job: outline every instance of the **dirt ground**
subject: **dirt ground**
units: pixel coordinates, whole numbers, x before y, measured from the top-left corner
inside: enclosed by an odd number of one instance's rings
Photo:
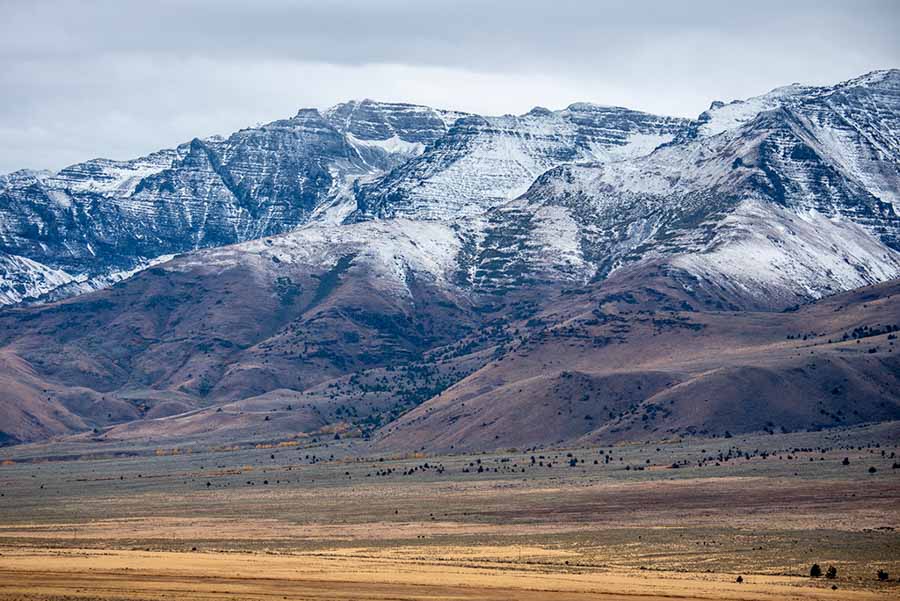
[[[315,599],[319,600],[476,599],[900,599],[900,475],[896,429],[867,428],[842,431],[563,450],[519,451],[473,455],[386,457],[349,454],[347,446],[159,450],[127,457],[61,456],[57,448],[14,448],[0,467],[0,600]],[[809,577],[811,564],[837,568],[836,579]],[[891,574],[887,582],[876,579],[879,568]]]
[[[0,597],[8,599],[161,599],[182,598],[199,599],[384,600],[543,599],[578,600],[594,599],[658,601],[676,599],[798,599],[883,599],[877,592],[837,590],[808,586],[797,577],[761,576],[748,577],[742,584],[725,575],[671,572],[640,574],[616,570],[556,572],[529,565],[521,560],[530,556],[531,549],[492,549],[493,562],[471,557],[465,550],[446,549],[441,560],[400,558],[383,553],[302,554],[292,555],[76,550],[20,550],[5,552],[0,567]],[[500,556],[510,563],[497,565]]]

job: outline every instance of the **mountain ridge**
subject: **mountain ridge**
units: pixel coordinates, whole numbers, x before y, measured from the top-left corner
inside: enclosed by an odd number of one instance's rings
[[[20,170],[0,179],[0,252],[25,257],[41,265],[44,270],[64,270],[74,279],[100,279],[114,272],[129,271],[159,256],[239,242],[290,230],[320,216],[323,207],[340,205],[345,200],[358,204],[351,189],[353,181],[363,181],[386,173],[421,154],[427,146],[441,139],[458,119],[477,119],[467,114],[402,103],[350,101],[322,111],[301,108],[294,117],[238,131],[227,137],[216,136],[192,141],[130,161],[96,159],[62,169],[54,175]],[[5,297],[16,302],[39,299],[28,290],[5,290]],[[570,157],[544,158],[535,171]],[[507,186],[503,172],[510,163],[501,165],[500,186]],[[520,177],[522,191],[531,181]]]
[[[421,434],[411,434],[404,417],[440,410],[456,415],[462,395],[499,408],[520,380],[496,366],[526,364],[531,381],[523,406],[538,414],[564,383],[553,361],[614,363],[632,352],[637,366],[611,375],[583,365],[577,378],[611,398],[629,389],[630,401],[593,426],[608,440],[631,405],[658,405],[632,389],[641,379],[680,409],[667,427],[679,434],[703,429],[688,400],[672,389],[721,394],[730,375],[769,391],[745,418],[747,428],[768,427],[759,415],[775,407],[771,380],[790,382],[795,400],[823,395],[814,378],[799,379],[761,361],[727,322],[775,320],[767,341],[795,335],[794,310],[803,311],[866,285],[885,292],[880,306],[893,307],[894,289],[882,283],[900,278],[900,225],[895,194],[900,176],[900,71],[874,73],[830,87],[788,87],[741,104],[715,104],[696,122],[579,102],[557,112],[538,108],[519,116],[481,117],[399,103],[352,101],[215,138],[199,139],[133,162],[91,162],[50,175],[21,172],[0,179],[0,299],[13,305],[0,310],[0,379],[15,384],[5,402],[5,441],[18,442],[97,429],[95,436],[164,436],[165,423],[200,440],[227,431],[263,436],[257,411],[301,407],[284,423],[309,432],[341,423],[380,446],[412,449],[433,428],[490,446],[473,421],[425,421]],[[899,401],[871,362],[894,374],[892,341],[886,339],[850,362],[830,342],[815,350],[833,371],[858,383],[828,403],[827,412],[845,411],[863,389],[876,400],[864,419],[886,419]],[[667,363],[640,364],[651,340],[698,346],[731,344],[750,353],[730,363],[716,356],[704,358],[714,378]],[[791,407],[791,428],[822,425],[802,404]],[[881,309],[841,328],[894,326]],[[714,423],[747,399],[735,397],[712,408],[702,419]],[[814,313],[824,332],[840,333],[824,314]],[[561,433],[584,432],[567,421]],[[784,365],[796,363],[789,346]],[[9,226],[10,213],[25,217]],[[69,274],[88,260],[90,269]]]

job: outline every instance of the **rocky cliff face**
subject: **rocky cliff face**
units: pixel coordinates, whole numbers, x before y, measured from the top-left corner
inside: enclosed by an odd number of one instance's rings
[[[728,287],[753,306],[774,308],[895,277],[900,273],[900,218],[895,200],[900,148],[896,146],[900,110],[899,71],[872,74],[831,88],[791,88],[790,95],[778,90],[764,101],[741,103],[741,118],[717,113],[734,111],[732,104],[713,109],[685,136],[642,157],[620,161],[563,165],[541,175],[525,195],[489,212],[474,256],[471,283],[488,282],[492,290],[512,286],[520,273],[560,275],[560,268],[570,265],[569,276],[584,281],[604,277],[618,268],[643,260],[668,258],[700,279]],[[557,249],[550,260],[545,259],[546,249]],[[749,116],[757,108],[769,109]]]
[[[323,115],[313,109],[300,110],[295,117],[239,131],[226,138],[199,139],[131,161],[94,160],[66,168],[56,174],[22,171],[0,178],[0,247],[6,254],[24,257],[62,274],[44,282],[104,278],[116,272],[131,270],[159,256],[244,241],[289,230],[310,220],[311,215],[355,178],[377,174],[420,153],[425,145],[444,133],[454,114],[410,105],[386,105],[368,101],[337,106]],[[20,300],[49,292],[46,285],[26,286],[31,277],[19,271],[31,269],[20,260],[16,269],[19,293],[4,300]]]
[[[684,133],[689,125],[687,120],[656,116],[616,107],[605,107],[581,103],[558,112],[537,108],[522,116],[482,117],[472,116],[461,119],[440,139],[418,157],[374,181],[360,187],[356,194],[358,209],[349,219],[358,220],[403,216],[412,218],[444,220],[478,215],[522,194],[540,174],[557,165],[588,160],[607,162],[642,155]]]
[[[237,132],[226,139],[195,140],[181,146],[129,162],[98,160],[70,167],[51,177],[11,177],[0,193],[0,216],[4,225],[2,239],[4,249],[70,270],[82,270],[92,276],[113,268],[128,268],[141,259],[213,245],[232,243],[296,227],[314,209],[339,178],[349,173],[367,171],[366,165],[341,133],[313,110],[300,112],[293,118]]]
[[[455,265],[449,283],[476,294],[498,294],[542,282],[587,283],[637,261],[667,257],[695,273],[772,298],[772,306],[884,280],[897,273],[900,168],[900,72],[884,70],[828,87],[788,86],[745,101],[715,103],[695,121],[655,116],[620,108],[578,103],[558,112],[537,108],[522,116],[483,117],[406,104],[354,100],[322,112],[304,108],[293,118],[242,130],[226,138],[199,139],[131,161],[92,160],[53,174],[23,171],[0,178],[0,241],[4,255],[3,303],[59,298],[105,286],[167,255],[261,238],[297,228],[399,218],[447,223],[459,242],[458,251],[442,263]],[[739,256],[766,256],[771,260],[765,270]]]
[[[391,103],[379,102],[367,99],[362,101],[351,101],[339,104],[325,111],[324,116],[340,133],[349,134],[358,140],[364,140],[373,143],[383,143],[396,137],[408,143],[426,146],[444,135],[449,127],[466,113],[436,109],[403,103]]]
[[[310,108],[299,111],[295,117],[236,132],[227,138],[199,139],[131,161],[94,160],[66,168],[56,174],[19,172],[0,179],[0,249],[61,271],[65,278],[90,282],[87,289],[109,280],[114,273],[128,272],[163,255],[225,245],[283,232],[310,222],[357,221],[377,217],[404,215],[413,219],[452,219],[478,213],[523,193],[540,173],[559,164],[586,159],[611,160],[644,153],[684,132],[687,120],[653,116],[624,109],[578,104],[557,113],[538,108],[521,117],[480,117],[414,105],[366,101],[342,103],[322,113]],[[21,287],[16,300],[47,295],[47,286]],[[21,283],[35,278],[27,274],[13,276]]]

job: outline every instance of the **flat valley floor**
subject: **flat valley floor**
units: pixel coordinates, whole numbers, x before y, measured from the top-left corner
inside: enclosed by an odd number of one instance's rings
[[[0,600],[172,599],[247,600],[443,600],[900,599],[900,444],[900,423],[865,428],[556,450],[511,450],[486,454],[391,456],[368,450],[361,441],[315,441],[301,438],[248,448],[162,448],[60,443],[1,449],[0,476]],[[809,577],[811,564],[837,568],[835,579]],[[878,569],[890,573],[887,581],[877,580]]]

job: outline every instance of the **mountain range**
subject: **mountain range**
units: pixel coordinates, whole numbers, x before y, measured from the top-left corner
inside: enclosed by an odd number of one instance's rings
[[[165,443],[280,440],[298,436],[342,435],[385,450],[471,450],[831,427],[900,418],[900,366],[894,352],[900,310],[900,71],[889,69],[823,88],[793,84],[747,100],[716,103],[694,120],[584,103],[553,111],[538,107],[521,116],[482,116],[407,104],[353,101],[219,137],[199,139],[131,161],[96,159],[52,173],[23,171],[0,177],[0,344],[0,428],[3,442],[14,443],[64,436],[100,443],[120,440]]]

